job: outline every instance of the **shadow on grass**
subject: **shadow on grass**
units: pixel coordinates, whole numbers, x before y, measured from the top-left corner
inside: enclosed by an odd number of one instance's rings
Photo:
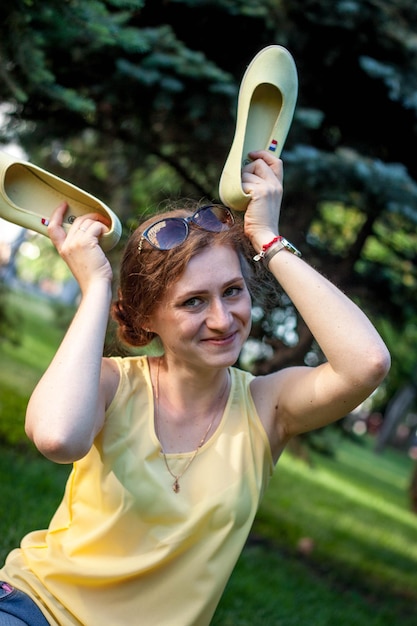
[[[407,601],[391,595],[365,592],[352,584],[348,585],[340,583],[331,571],[319,571],[304,559],[284,554],[268,542],[256,542],[252,539],[244,549],[214,617],[211,626],[307,626],[398,626],[416,626],[416,616],[415,601]]]

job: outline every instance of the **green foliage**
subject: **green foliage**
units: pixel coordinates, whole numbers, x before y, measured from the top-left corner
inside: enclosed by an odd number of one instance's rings
[[[25,241],[20,247],[16,262],[16,268],[19,277],[24,283],[34,285],[39,285],[43,282],[51,281],[60,284],[70,280],[71,274],[67,266],[63,263],[54,247],[49,239],[38,234],[30,234]]]
[[[341,202],[328,202],[324,201],[319,207],[316,215],[311,225],[309,235],[309,242],[319,249],[328,254],[335,255],[340,258],[347,257],[351,248],[357,239],[359,232],[365,221],[365,215],[359,210],[357,206],[348,206]]]
[[[131,183],[133,204],[141,216],[154,212],[158,202],[168,198],[174,198],[180,196],[180,190],[181,182],[175,170],[167,164],[162,163],[152,155],[147,160],[145,168],[138,168],[133,174]],[[155,195],[155,189],[159,191]],[[146,174],[149,170],[150,174]],[[137,219],[135,224],[137,226]]]
[[[234,133],[238,84],[249,61],[262,47],[276,42],[291,50],[299,71],[299,99],[294,120],[283,154],[285,166],[285,192],[281,224],[282,232],[302,250],[306,258],[357,301],[386,333],[385,338],[400,336],[400,328],[416,325],[417,297],[416,280],[417,165],[412,150],[405,149],[417,140],[417,57],[414,53],[417,9],[415,0],[383,1],[284,0],[263,2],[256,0],[93,0],[65,2],[5,1],[0,8],[0,98],[6,118],[0,132],[6,142],[13,136],[27,149],[30,159],[99,196],[113,207],[129,229],[140,213],[150,213],[167,195],[217,199],[219,177]],[[255,364],[260,372],[318,357],[312,336],[303,335],[302,321],[296,318],[295,331],[301,342],[290,351],[280,350],[282,344],[268,333],[273,318],[267,316],[256,326],[254,340],[273,348]],[[408,377],[404,364],[393,362],[392,376],[396,383]],[[294,317],[288,302],[287,319]],[[388,344],[394,354],[398,346]],[[230,44],[232,36],[239,46]]]

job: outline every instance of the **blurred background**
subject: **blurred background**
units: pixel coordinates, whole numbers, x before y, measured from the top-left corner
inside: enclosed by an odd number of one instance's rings
[[[151,214],[165,198],[191,197],[218,201],[218,181],[234,135],[238,88],[245,69],[257,52],[268,44],[281,44],[292,53],[299,73],[299,93],[295,116],[282,155],[285,172],[281,232],[302,251],[304,258],[334,282],[364,309],[386,341],[392,356],[392,368],[386,380],[367,402],[329,431],[309,434],[294,445],[294,452],[307,459],[313,451],[336,457],[339,437],[367,442],[377,466],[388,449],[406,460],[405,509],[417,514],[417,161],[414,154],[417,138],[417,7],[415,0],[82,0],[2,0],[0,14],[0,149],[37,165],[96,195],[117,213],[125,227],[121,243],[109,254],[116,270],[123,242],[144,214]],[[4,371],[0,378],[0,440],[22,446],[25,401],[52,352],[71,316],[78,297],[77,287],[47,238],[0,220],[0,348]],[[283,293],[278,306],[266,311],[255,305],[253,331],[241,359],[241,366],[258,374],[300,363],[315,365],[324,359],[312,336]],[[23,329],[31,329],[38,354],[22,343]],[[37,326],[38,317],[57,332],[52,340],[44,338],[45,325]],[[33,363],[24,363],[23,352],[33,354]],[[11,359],[21,350],[18,365]],[[110,328],[108,350],[113,345]]]
[[[89,191],[111,206],[124,223],[124,239],[143,214],[150,213],[166,198],[192,197],[218,201],[218,181],[234,134],[238,87],[247,65],[261,48],[274,43],[289,48],[299,72],[299,95],[295,117],[282,156],[285,167],[285,192],[281,224],[281,231],[302,250],[304,256],[363,307],[385,339],[394,360],[390,375],[373,399],[345,424],[356,433],[372,430],[378,437],[377,448],[396,444],[416,458],[417,300],[416,230],[417,210],[417,163],[414,153],[417,131],[417,7],[414,1],[219,1],[211,2],[170,0],[44,1],[6,0],[0,6],[0,148],[19,159],[28,160]],[[0,266],[3,285],[39,291],[70,305],[77,300],[77,288],[46,239],[2,220],[0,224]],[[292,364],[321,362],[322,357],[308,330],[283,294],[279,306],[268,312],[255,307],[253,334],[242,357],[242,365],[259,373]],[[123,242],[110,254],[116,266]]]
[[[416,456],[415,388],[417,372],[417,267],[416,263],[417,165],[413,148],[417,138],[417,7],[412,1],[211,1],[53,1],[5,0],[0,7],[0,148],[44,168],[96,195],[116,211],[125,226],[125,237],[143,214],[153,212],[162,200],[188,196],[218,201],[218,181],[234,134],[238,87],[247,65],[260,49],[274,43],[289,48],[299,72],[299,95],[295,117],[282,155],[285,166],[285,192],[281,224],[282,232],[301,249],[305,257],[363,307],[381,332],[393,356],[391,374],[369,408],[383,414],[369,421],[362,411],[351,426],[356,432],[381,430],[378,446],[396,443]],[[68,303],[76,301],[77,289],[50,248],[48,239],[1,221],[0,232],[1,280],[7,285],[24,284]],[[267,314],[256,308],[252,337],[242,358],[244,365],[259,373],[303,361],[314,365],[322,358],[310,334],[283,295],[280,307]],[[111,254],[116,264],[121,245]]]

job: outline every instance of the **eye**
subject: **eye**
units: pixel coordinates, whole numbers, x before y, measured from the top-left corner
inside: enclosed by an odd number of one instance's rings
[[[198,307],[202,302],[202,299],[199,297],[195,296],[186,300],[182,305],[185,308],[190,308],[190,309]]]
[[[243,290],[242,287],[238,286],[231,286],[226,289],[225,288],[224,295],[226,297],[234,297],[239,295],[242,291]]]

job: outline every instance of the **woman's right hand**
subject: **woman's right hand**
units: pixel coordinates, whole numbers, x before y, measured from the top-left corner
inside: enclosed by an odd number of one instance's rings
[[[111,282],[113,277],[111,265],[99,244],[99,239],[108,229],[105,217],[97,213],[86,214],[75,219],[68,232],[63,227],[63,218],[69,204],[63,202],[54,211],[48,224],[48,235],[59,253],[68,266],[78,283],[83,294],[92,282],[104,280]]]

